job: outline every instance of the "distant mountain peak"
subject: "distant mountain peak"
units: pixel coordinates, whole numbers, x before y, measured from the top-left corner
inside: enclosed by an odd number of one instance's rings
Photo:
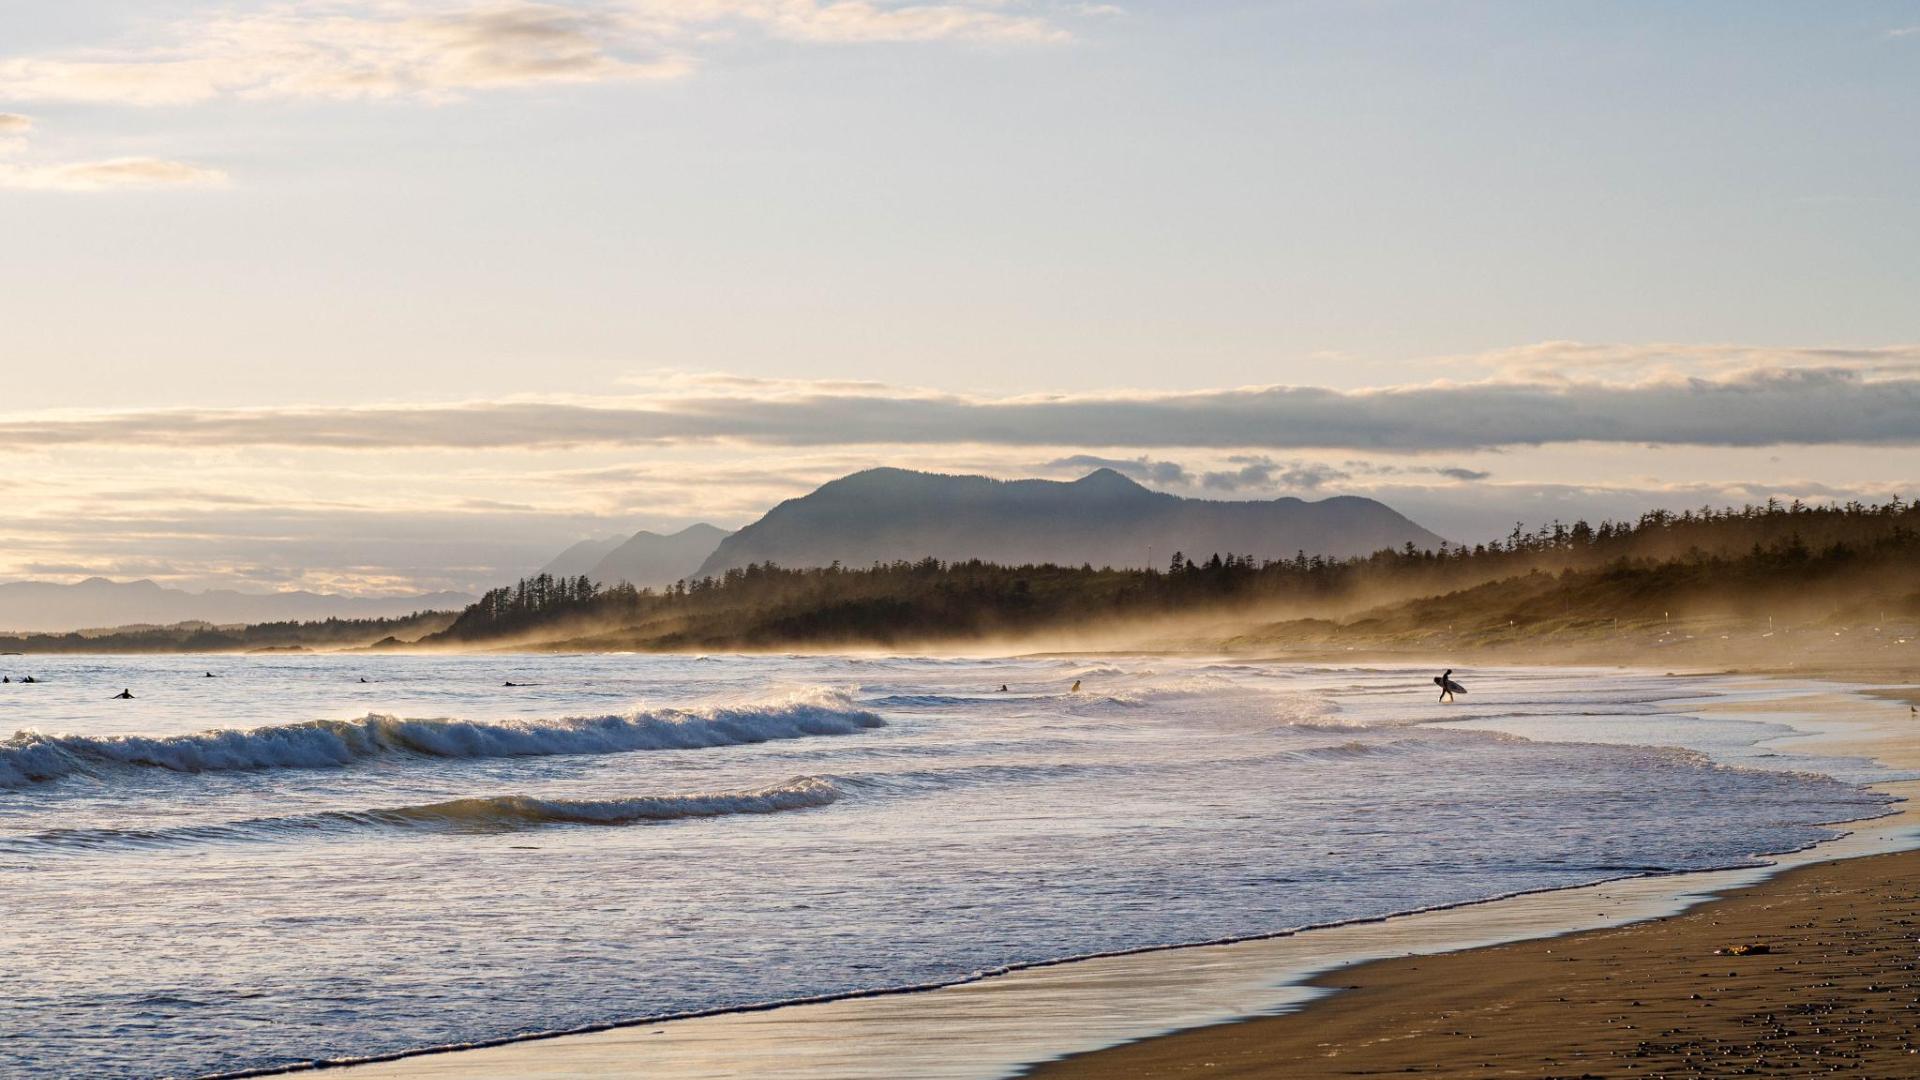
[[[729,533],[713,525],[702,522],[689,525],[667,535],[643,529],[604,553],[586,573],[593,580],[607,586],[625,583],[640,587],[662,587],[692,576]]]
[[[1085,490],[1121,493],[1150,492],[1148,488],[1122,473],[1110,467],[1102,467],[1072,482],[1072,486]]]
[[[865,470],[828,482],[809,494],[783,502],[758,521],[721,541],[696,574],[706,577],[762,561],[797,567],[840,563],[850,566],[933,557],[950,561],[977,559],[1005,564],[1041,563],[1141,566],[1181,550],[1194,557],[1229,552],[1263,558],[1286,558],[1301,550],[1338,557],[1369,554],[1382,548],[1436,547],[1442,539],[1377,501],[1353,496],[1310,502],[1292,498],[1263,501],[1225,501],[1186,498],[1151,490],[1112,468],[1101,468],[1072,481],[949,475],[883,467]]]

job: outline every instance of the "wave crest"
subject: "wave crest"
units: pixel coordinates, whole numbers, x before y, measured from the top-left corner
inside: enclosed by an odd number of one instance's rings
[[[828,779],[800,775],[778,784],[751,790],[597,799],[543,798],[521,794],[468,798],[430,804],[357,811],[329,811],[161,829],[59,829],[0,841],[0,852],[73,852],[114,848],[159,849],[206,843],[268,842],[300,836],[385,829],[434,832],[506,832],[552,825],[618,826],[748,814],[769,814],[828,806],[842,798],[842,791]]]
[[[433,804],[348,815],[385,824],[466,828],[513,828],[550,824],[618,825],[744,814],[763,814],[825,806],[837,801],[842,793],[830,781],[806,775],[758,790],[598,800],[550,799],[519,795],[462,799]]]
[[[116,767],[154,767],[182,773],[289,768],[336,768],[385,755],[402,754],[445,759],[538,756],[717,747],[820,735],[850,734],[885,725],[880,715],[856,707],[846,693],[817,689],[770,703],[639,711],[626,714],[544,720],[476,721],[453,719],[410,719],[373,713],[355,720],[320,720],[250,729],[227,729],[172,736],[107,736],[51,735],[26,730],[0,742],[0,786],[13,787]]]

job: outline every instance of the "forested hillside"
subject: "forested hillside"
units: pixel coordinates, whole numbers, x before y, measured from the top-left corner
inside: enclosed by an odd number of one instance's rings
[[[817,647],[949,641],[981,636],[1026,635],[1202,615],[1276,622],[1309,618],[1403,634],[1416,627],[1519,626],[1556,621],[1723,616],[1822,619],[1871,609],[1910,616],[1920,611],[1920,510],[1898,499],[1886,504],[1821,507],[1776,504],[1682,513],[1652,512],[1633,522],[1554,523],[1476,547],[1403,548],[1348,560],[1306,555],[1264,561],[1229,553],[1174,553],[1166,567],[1147,570],[937,561],[795,569],[760,563],[658,590],[599,587],[589,579],[538,577],[489,593],[426,643],[438,645],[540,644],[598,648],[683,649]]]

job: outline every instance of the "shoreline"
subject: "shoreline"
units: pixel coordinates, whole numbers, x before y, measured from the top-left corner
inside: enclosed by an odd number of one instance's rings
[[[1033,1080],[1147,1079],[1195,1073],[1248,1080],[1411,1074],[1431,1076],[1787,1075],[1867,1068],[1870,1076],[1920,1075],[1920,996],[1912,958],[1912,916],[1920,913],[1920,849],[1805,863],[1748,886],[1725,891],[1683,913],[1627,925],[1432,955],[1385,958],[1325,972],[1309,981],[1329,995],[1301,1010],[1176,1032],[1043,1063],[1020,1074]]]
[[[669,1020],[654,1018],[567,1032],[525,1034],[479,1044],[418,1049],[373,1060],[305,1065],[235,1075],[276,1075],[321,1069],[352,1072],[364,1080],[508,1073],[524,1076],[723,1076],[776,1068],[786,1075],[848,1078],[906,1076],[973,1077],[1021,1075],[1064,1057],[1117,1053],[1175,1033],[1232,1028],[1248,1018],[1298,1010],[1332,992],[1313,983],[1328,973],[1406,953],[1449,953],[1667,918],[1801,867],[1920,846],[1920,780],[1870,785],[1904,799],[1882,816],[1854,822],[1841,835],[1797,852],[1776,854],[1761,866],[1617,878],[1221,943],[1160,946],[1108,955],[1047,960],[940,986],[874,990],[826,1000],[778,1003]],[[1800,677],[1789,697],[1704,709],[1758,720],[1775,711],[1801,720],[1789,734],[1760,741],[1793,741],[1793,751],[1873,757],[1893,766],[1920,769],[1920,753],[1895,762],[1884,751],[1906,711],[1859,684],[1821,685]],[[1781,688],[1775,679],[1755,679],[1756,687]]]

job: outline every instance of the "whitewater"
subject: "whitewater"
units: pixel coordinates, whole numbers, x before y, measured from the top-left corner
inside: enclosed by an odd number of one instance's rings
[[[1746,682],[1641,672],[1535,669],[1456,671],[1471,692],[1454,705],[1435,704],[1430,670],[1306,666],[1157,656],[1012,658],[279,655],[135,658],[0,658],[18,682],[0,687],[0,1076],[199,1076],[805,999],[947,983],[1047,960],[1238,938],[1633,875],[1746,865],[1838,835],[1842,823],[1885,813],[1888,799],[1862,786],[1894,777],[1875,763],[1784,753],[1792,729],[1708,710],[1782,692]]]

